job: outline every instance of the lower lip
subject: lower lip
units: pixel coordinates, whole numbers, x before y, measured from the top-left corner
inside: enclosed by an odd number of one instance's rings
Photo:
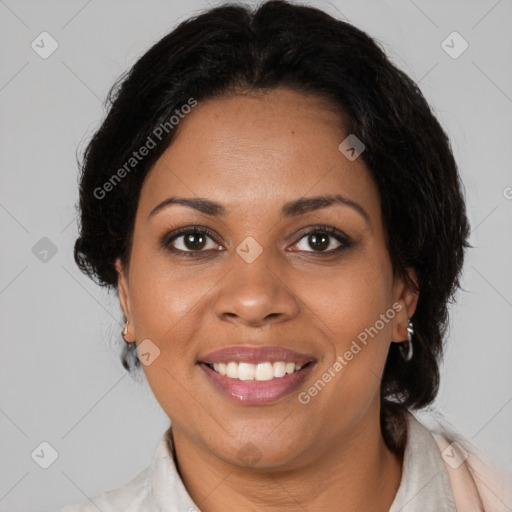
[[[198,363],[200,367],[212,384],[226,396],[240,403],[252,405],[272,403],[290,394],[297,389],[313,368],[315,363],[311,362],[300,370],[293,373],[266,381],[244,381],[224,376],[212,369],[206,363]]]

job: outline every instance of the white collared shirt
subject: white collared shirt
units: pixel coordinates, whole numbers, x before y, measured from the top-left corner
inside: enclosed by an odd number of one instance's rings
[[[407,441],[404,454],[401,483],[389,512],[457,512],[455,501],[448,473],[437,444],[430,431],[411,414],[408,414]]]
[[[63,508],[59,512],[101,512],[200,512],[200,508],[191,499],[178,473],[172,455],[167,447],[167,431],[159,442],[152,464],[127,484],[119,488],[105,492],[80,504]],[[408,414],[408,433],[404,456],[401,483],[389,512],[457,512],[449,477],[439,449],[430,431],[411,414]]]

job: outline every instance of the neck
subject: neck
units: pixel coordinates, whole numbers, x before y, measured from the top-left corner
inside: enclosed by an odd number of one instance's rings
[[[261,469],[242,467],[224,461],[188,438],[184,431],[173,425],[172,429],[178,469],[184,485],[192,499],[200,508],[201,512],[217,512],[240,509],[243,503],[243,510],[260,512],[280,510],[284,512],[302,510],[310,512],[336,509],[351,512],[363,510],[367,512],[388,512],[400,484],[402,459],[387,448],[381,432],[378,414],[370,422],[366,421],[351,433],[321,442],[292,467],[276,467]]]

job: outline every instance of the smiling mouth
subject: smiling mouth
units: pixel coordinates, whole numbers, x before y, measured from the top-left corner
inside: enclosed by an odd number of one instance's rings
[[[212,370],[219,374],[228,378],[243,381],[266,381],[283,378],[287,375],[293,374],[310,365],[312,361],[310,361],[305,364],[301,364],[293,362],[278,361],[274,362],[266,361],[255,363],[228,361],[229,362],[207,363],[200,363],[207,366]]]
[[[196,362],[209,382],[223,396],[240,404],[249,405],[265,405],[273,403],[293,394],[313,370],[317,360],[313,354],[291,350],[281,346],[231,345],[206,354],[199,354]]]

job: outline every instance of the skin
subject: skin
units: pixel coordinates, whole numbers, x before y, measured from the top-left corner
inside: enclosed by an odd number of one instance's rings
[[[386,245],[378,191],[362,159],[348,160],[337,148],[347,135],[333,109],[319,98],[284,89],[269,92],[232,95],[199,103],[180,123],[178,134],[147,176],[140,194],[129,266],[117,260],[119,301],[128,322],[127,341],[150,339],[162,352],[144,371],[152,391],[171,420],[180,474],[189,494],[203,512],[233,510],[260,511],[322,511],[342,507],[344,511],[388,512],[400,483],[402,461],[386,447],[379,425],[379,384],[390,343],[407,340],[406,325],[416,307],[418,297],[403,280],[394,277]],[[196,362],[199,356],[229,345],[278,345],[314,356],[318,363],[298,391],[308,390],[363,331],[396,303],[403,308],[307,405],[299,403],[296,392],[269,405],[246,405],[227,398],[212,386]],[[217,235],[215,240],[208,237],[191,258],[160,247],[160,240],[175,229],[196,224],[207,226]],[[301,197],[337,193],[358,203],[367,214],[367,219],[351,206],[334,205],[291,218],[280,215],[283,204]],[[171,205],[147,219],[152,209],[170,196],[207,198],[223,204],[229,210],[225,217],[215,217],[182,205]],[[341,245],[332,234],[320,250],[308,241],[307,232],[319,224],[333,227],[351,237],[352,246],[330,254],[322,254]],[[248,237],[254,238],[264,250],[250,265],[235,250]],[[250,442],[257,448],[260,457],[254,464],[244,463],[236,454]],[[177,249],[193,251],[183,235],[171,244]]]

